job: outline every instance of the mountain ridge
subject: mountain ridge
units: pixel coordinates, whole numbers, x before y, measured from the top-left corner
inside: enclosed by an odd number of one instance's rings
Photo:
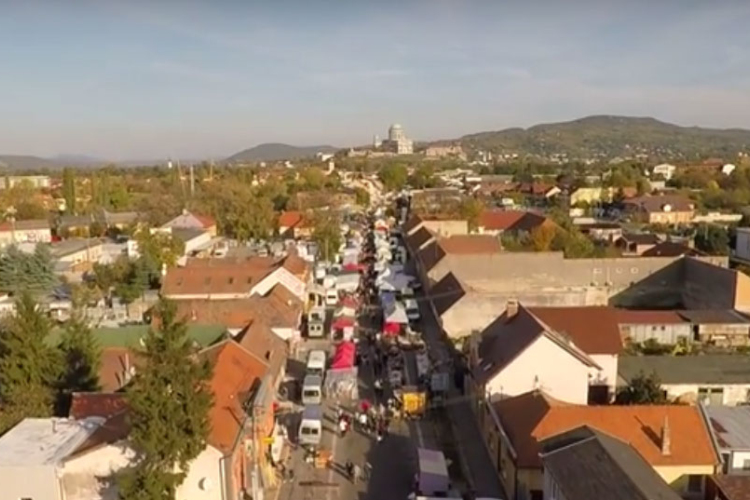
[[[230,156],[223,161],[226,163],[289,160],[311,157],[318,153],[334,153],[340,149],[329,145],[301,146],[296,146],[283,143],[277,143],[264,143],[241,151]]]

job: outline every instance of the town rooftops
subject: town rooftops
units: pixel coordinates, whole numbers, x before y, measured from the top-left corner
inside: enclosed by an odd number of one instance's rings
[[[127,408],[127,401],[124,393],[96,392],[76,392],[72,394],[71,405],[69,412],[69,417],[75,419],[82,419],[94,416],[98,417],[109,418],[121,412]]]
[[[542,443],[544,450],[542,457],[545,471],[551,475],[566,500],[590,500],[595,499],[622,500],[681,500],[680,496],[668,486],[665,482],[632,446],[616,437],[587,426],[583,426],[549,438]]]
[[[177,227],[171,229],[171,234],[176,238],[185,243],[186,243],[201,236],[207,232],[202,229],[194,228]]]
[[[449,272],[438,282],[431,288],[430,294],[433,303],[438,314],[440,315],[446,312],[464,296],[467,292],[463,285],[452,272]]]
[[[61,258],[98,246],[102,245],[102,241],[95,238],[90,238],[88,239],[85,238],[81,239],[70,239],[61,241],[54,243],[50,246],[51,253],[54,258]]]
[[[650,233],[622,233],[621,239],[629,243],[632,243],[638,245],[657,245],[662,241],[657,234]]]
[[[657,244],[653,247],[647,250],[640,255],[643,257],[675,257],[684,255],[693,256],[702,256],[706,255],[705,253],[690,247],[683,243],[671,241],[664,241]]]
[[[456,235],[439,239],[438,244],[446,254],[483,254],[498,253],[502,251],[500,240],[496,237],[489,235]]]
[[[744,475],[723,475],[715,474],[711,479],[723,496],[719,496],[715,497],[728,500],[750,500],[750,476]]]
[[[746,406],[733,406],[709,405],[703,407],[709,420],[715,438],[718,446],[721,449],[743,450],[750,451],[750,407]]]
[[[13,223],[6,221],[0,222],[0,231],[4,232],[11,231],[15,228],[16,231],[39,230],[50,229],[49,221],[45,219],[36,219],[32,220],[18,220]]]
[[[422,226],[406,238],[406,243],[409,248],[412,252],[417,252],[426,244],[436,236],[430,231],[430,230],[423,226]]]
[[[705,354],[701,355],[673,356],[620,356],[618,362],[618,373],[626,381],[630,381],[641,373],[647,374],[656,372],[662,384],[750,384],[750,363],[747,356],[731,354]]]
[[[680,315],[678,311],[670,310],[636,310],[616,309],[617,322],[622,325],[654,325],[679,324],[686,323],[686,320]]]
[[[566,404],[555,400],[539,391],[534,391],[492,403],[494,409],[517,457],[517,466],[524,468],[541,468],[540,453],[542,449],[539,442],[545,439],[584,425],[608,434],[629,444],[652,466],[716,465],[719,461],[714,450],[708,430],[699,409],[695,406],[671,405],[591,406]],[[666,420],[668,424],[670,437],[670,454],[663,453],[661,440]]]
[[[301,212],[297,211],[283,211],[279,216],[278,222],[279,228],[285,229],[294,228],[299,226],[303,226],[307,225],[307,219],[305,215]]]
[[[679,314],[688,321],[695,324],[750,324],[750,319],[739,312],[735,310],[720,310],[689,310],[679,311]]]
[[[268,371],[268,364],[248,351],[230,338],[200,352],[200,356],[209,361],[213,367],[210,385],[215,399],[209,413],[210,429],[207,442],[226,455],[231,453],[236,445],[240,442],[238,438],[243,431],[248,415],[244,408],[246,402],[254,397],[262,379]]]
[[[675,211],[680,212],[688,212],[694,210],[694,205],[689,198],[679,195],[657,195],[655,196],[642,196],[629,199],[624,202],[628,205],[635,206],[642,210],[650,213]]]
[[[10,430],[0,438],[0,467],[11,467],[53,465],[59,463],[72,454],[102,425],[105,419],[98,417],[92,417],[81,420],[75,420],[63,418],[26,418]]]
[[[530,307],[529,311],[543,325],[553,329],[569,338],[582,350],[588,354],[617,354],[621,352],[622,347],[616,313],[617,309],[607,306],[589,306],[585,307]]]

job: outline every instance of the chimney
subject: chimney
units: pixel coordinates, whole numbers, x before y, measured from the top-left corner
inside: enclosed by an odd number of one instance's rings
[[[518,313],[519,305],[517,299],[508,299],[506,306],[506,319],[510,320],[515,317]]]
[[[669,425],[667,416],[665,416],[664,419],[661,436],[661,451],[662,455],[667,456],[671,455],[671,439]]]

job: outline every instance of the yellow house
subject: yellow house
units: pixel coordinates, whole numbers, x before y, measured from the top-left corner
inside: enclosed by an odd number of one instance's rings
[[[537,500],[543,499],[544,483],[540,442],[547,438],[584,425],[611,435],[632,446],[673,490],[688,497],[702,495],[705,488],[705,476],[713,474],[719,462],[705,421],[698,407],[673,405],[625,406],[589,406],[569,404],[554,399],[541,391],[533,391],[518,396],[487,403],[480,412],[480,422],[491,457],[510,499]]]
[[[580,203],[592,204],[604,201],[611,201],[612,196],[611,189],[600,187],[581,187],[570,193],[570,205],[576,205]]]

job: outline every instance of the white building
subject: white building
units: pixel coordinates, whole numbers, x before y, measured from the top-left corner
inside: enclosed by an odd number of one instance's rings
[[[670,180],[673,176],[676,170],[676,166],[669,164],[665,163],[656,166],[653,168],[652,173],[654,175],[660,175],[666,180]]]

